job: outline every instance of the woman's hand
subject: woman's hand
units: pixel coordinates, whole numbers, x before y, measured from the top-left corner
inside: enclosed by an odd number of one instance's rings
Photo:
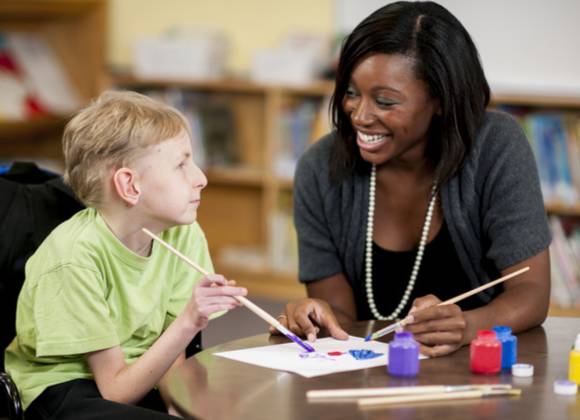
[[[189,317],[189,321],[193,327],[200,330],[205,328],[208,322],[209,316],[214,313],[226,310],[230,310],[242,304],[234,297],[247,295],[247,288],[235,287],[235,281],[228,281],[225,277],[215,274],[210,274],[202,278],[194,289],[192,296],[186,308],[187,313]]]
[[[320,328],[326,328],[333,338],[344,340],[348,339],[348,335],[340,326],[332,309],[328,303],[321,299],[303,298],[298,300],[290,302],[286,305],[284,312],[278,318],[280,323],[297,335],[307,337],[308,341],[315,341]],[[270,334],[278,334],[278,331],[270,326]]]
[[[461,347],[464,343],[466,332],[467,323],[463,312],[456,304],[436,306],[442,301],[433,295],[428,295],[414,300],[413,305],[408,316],[413,318],[412,322],[406,323],[405,330],[412,332],[416,340],[420,345],[420,350],[422,354],[431,357],[437,357],[452,353]]]

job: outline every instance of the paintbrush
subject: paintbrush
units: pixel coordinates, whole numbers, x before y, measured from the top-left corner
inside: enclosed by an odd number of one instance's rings
[[[391,405],[405,403],[410,403],[432,401],[438,401],[468,399],[481,398],[492,396],[521,396],[521,389],[500,389],[496,390],[490,389],[475,389],[473,390],[454,390],[446,392],[409,395],[404,395],[373,398],[362,398],[357,401],[358,407],[362,409],[367,409],[380,408]]]
[[[291,332],[277,320],[265,311],[246,298],[241,296],[235,296],[236,299],[252,312],[279,331],[288,338],[303,348],[307,352],[315,352],[315,349],[310,345]],[[143,232],[161,244],[179,258],[186,263],[204,275],[209,275],[210,273],[202,267],[191,260],[169,244],[147,229],[142,227]]]
[[[495,391],[512,389],[512,385],[508,384],[468,384],[464,385],[433,385],[415,386],[393,387],[363,388],[337,389],[313,390],[307,391],[306,395],[309,400],[341,400],[402,395],[442,393],[474,390]]]
[[[462,300],[488,288],[503,282],[529,270],[529,265],[523,268],[506,275],[488,283],[440,303],[437,306],[452,304],[456,303]],[[379,338],[405,326],[408,321],[408,317],[405,318],[386,327],[368,335],[365,338],[365,342]]]

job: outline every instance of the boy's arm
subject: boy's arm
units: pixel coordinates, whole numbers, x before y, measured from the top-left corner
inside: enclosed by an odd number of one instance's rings
[[[121,347],[117,346],[87,354],[86,359],[102,397],[106,399],[122,403],[133,404],[139,402],[161,379],[195,335],[207,325],[209,315],[216,312],[232,309],[240,305],[233,297],[247,295],[247,289],[230,286],[224,277],[219,275],[208,275],[201,280],[185,308],[174,321],[146,352],[130,365],[126,364]]]
[[[149,349],[131,365],[126,364],[121,347],[117,346],[110,348],[90,353],[86,355],[87,362],[93,374],[98,388],[103,398],[109,400],[129,404],[134,404],[140,401],[161,379],[185,348],[191,339],[200,329],[187,324],[182,316],[178,317]]]

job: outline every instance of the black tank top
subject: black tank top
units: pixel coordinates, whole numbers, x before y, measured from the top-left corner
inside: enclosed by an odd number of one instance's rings
[[[464,272],[457,255],[445,221],[444,221],[436,237],[426,245],[418,276],[412,293],[404,309],[400,312],[399,317],[404,317],[410,309],[415,298],[433,294],[443,301],[456,296],[473,288]],[[388,316],[398,306],[407,287],[417,252],[417,249],[409,251],[392,251],[383,249],[373,242],[372,260],[373,284],[373,290],[375,303],[381,315]],[[357,308],[357,315],[359,320],[374,319],[369,307],[366,295],[365,283],[358,287],[356,292]],[[483,301],[475,295],[458,303],[462,310],[474,309],[483,305]],[[496,288],[495,293],[501,292],[503,288]]]

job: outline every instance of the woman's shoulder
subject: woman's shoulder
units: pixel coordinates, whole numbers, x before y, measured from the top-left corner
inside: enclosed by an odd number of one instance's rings
[[[336,134],[334,131],[327,134],[319,139],[308,147],[302,156],[300,160],[311,161],[315,161],[318,163],[322,163],[323,160],[327,165],[328,163],[336,141]]]
[[[522,138],[523,134],[523,130],[517,120],[513,116],[506,112],[499,110],[489,110],[485,113],[483,121],[478,133],[478,138],[482,140],[487,140],[492,139],[496,140],[501,139],[509,140],[515,138]]]
[[[328,174],[329,170],[329,166],[336,138],[335,132],[331,132],[324,136],[308,147],[299,160],[296,169],[296,176],[298,177],[305,172],[314,172],[319,175],[324,174]]]
[[[521,126],[513,116],[505,112],[497,110],[488,110],[485,115],[481,126],[478,131],[474,145],[474,151],[477,156],[493,159],[499,154],[508,152],[513,153],[530,147],[524,132]]]

